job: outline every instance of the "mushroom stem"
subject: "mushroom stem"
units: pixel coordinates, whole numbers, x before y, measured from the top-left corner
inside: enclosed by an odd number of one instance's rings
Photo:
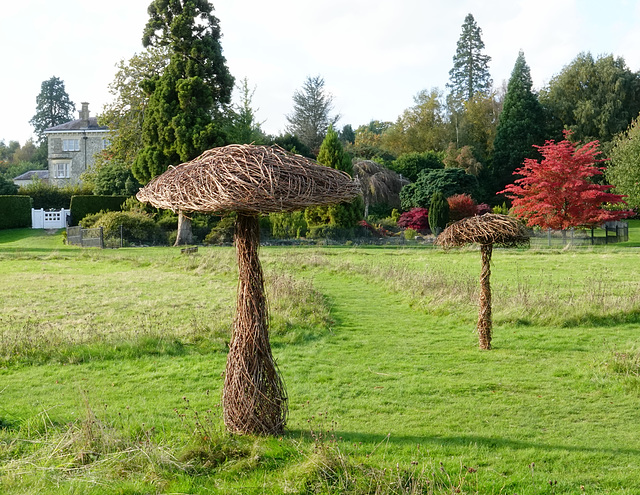
[[[481,244],[482,269],[480,279],[479,314],[477,328],[479,340],[479,345],[480,349],[491,350],[491,336],[492,326],[491,303],[491,294],[490,277],[491,271],[490,266],[493,244]]]
[[[224,422],[230,432],[242,434],[267,434],[276,435],[282,433],[286,422],[287,406],[286,391],[271,352],[268,331],[268,316],[262,269],[258,258],[259,238],[259,222],[257,217],[239,214],[236,221],[235,240],[239,274],[236,315],[227,362],[223,396]]]

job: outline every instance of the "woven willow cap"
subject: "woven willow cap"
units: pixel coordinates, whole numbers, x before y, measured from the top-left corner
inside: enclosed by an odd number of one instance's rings
[[[155,207],[178,211],[219,213],[233,211],[248,215],[299,210],[307,207],[333,204],[352,200],[361,192],[358,184],[347,174],[286,151],[277,146],[239,145],[231,145],[208,150],[192,161],[173,167],[154,179],[137,193],[138,200],[149,203]]]
[[[505,215],[488,213],[483,215],[465,218],[448,226],[437,238],[436,244],[446,248],[462,246],[475,243],[483,245],[492,244],[504,247],[510,247],[525,246],[529,244],[530,233],[525,226],[515,218]]]

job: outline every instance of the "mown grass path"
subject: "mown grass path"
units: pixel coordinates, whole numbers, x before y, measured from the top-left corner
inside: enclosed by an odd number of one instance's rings
[[[356,275],[318,272],[313,277],[315,286],[328,298],[336,324],[332,334],[315,345],[287,352],[282,363],[293,404],[291,428],[305,428],[298,423],[303,415],[295,406],[303,399],[309,400],[310,412],[326,410],[328,419],[336,422],[335,434],[353,447],[353,456],[382,442],[376,456],[408,464],[426,455],[454,471],[466,466],[476,469],[487,494],[512,489],[520,493],[580,493],[581,487],[596,493],[632,493],[640,484],[640,435],[635,427],[640,421],[637,391],[628,390],[600,369],[606,351],[593,351],[608,341],[621,342],[633,339],[636,331],[631,326],[602,329],[584,328],[557,329],[505,326],[496,327],[495,349],[489,352],[477,351],[477,341],[467,314],[462,325],[455,316],[439,317],[411,308],[409,298]]]

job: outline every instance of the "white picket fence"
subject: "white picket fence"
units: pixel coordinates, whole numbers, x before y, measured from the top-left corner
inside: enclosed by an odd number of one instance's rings
[[[68,209],[49,211],[42,209],[32,209],[32,229],[58,229],[67,227],[67,219],[70,214],[70,210]]]

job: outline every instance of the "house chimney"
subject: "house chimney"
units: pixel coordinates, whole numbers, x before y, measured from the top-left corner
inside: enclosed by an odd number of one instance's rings
[[[88,107],[89,103],[87,102],[82,102],[82,108],[79,113],[80,119],[81,120],[83,121],[82,124],[83,127],[89,127],[89,112]]]

